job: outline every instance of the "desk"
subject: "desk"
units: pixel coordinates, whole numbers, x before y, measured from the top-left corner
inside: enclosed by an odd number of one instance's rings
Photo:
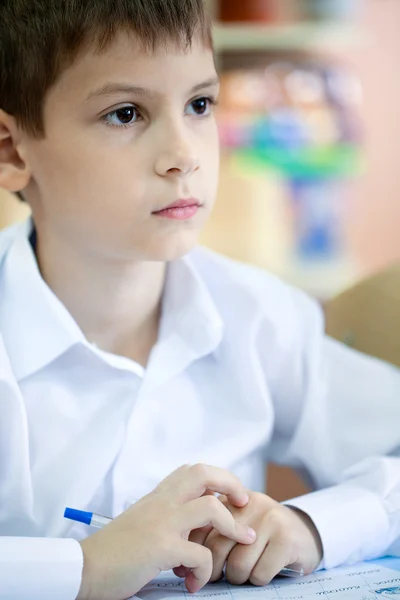
[[[385,558],[377,560],[371,561],[372,563],[377,564],[384,567],[400,571],[400,558],[392,557],[385,557]]]

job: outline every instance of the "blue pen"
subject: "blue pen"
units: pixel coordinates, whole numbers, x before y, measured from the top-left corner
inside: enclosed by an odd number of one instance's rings
[[[106,517],[90,512],[83,511],[75,509],[66,508],[64,513],[64,517],[68,519],[94,527],[99,528],[103,528],[113,520],[112,518]],[[299,570],[290,568],[283,568],[279,573],[280,576],[293,577],[302,577],[304,574],[304,569]]]
[[[92,512],[88,512],[74,509],[70,508],[66,508],[64,514],[65,518],[97,528],[102,528],[109,524],[113,519],[96,514]]]

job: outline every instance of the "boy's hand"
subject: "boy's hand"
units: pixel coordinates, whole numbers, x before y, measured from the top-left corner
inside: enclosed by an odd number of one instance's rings
[[[123,600],[133,595],[162,571],[179,567],[187,569],[185,576],[187,589],[195,593],[209,581],[212,571],[212,556],[210,550],[190,541],[189,536],[192,530],[207,527],[221,533],[225,539],[231,539],[242,544],[252,544],[257,536],[249,527],[236,521],[230,511],[211,493],[216,492],[225,494],[230,507],[244,507],[248,501],[248,495],[241,483],[235,476],[224,470],[203,465],[181,467],[166,479],[151,493],[139,501],[103,529],[81,542],[84,555],[84,564],[82,586],[77,600]]]
[[[255,543],[250,546],[238,544],[217,531],[208,532],[204,530],[193,532],[190,539],[202,544],[211,550],[213,557],[213,570],[211,580],[216,581],[221,578],[223,569],[226,564],[226,577],[231,584],[242,584],[249,580],[253,585],[267,585],[284,567],[303,568],[306,574],[311,573],[321,562],[323,553],[320,536],[311,519],[303,512],[283,506],[264,494],[249,492],[249,503],[243,508],[236,508],[227,498],[221,497],[220,500],[229,510],[235,518],[255,529],[257,536]],[[185,572],[181,569],[175,572],[182,576]]]

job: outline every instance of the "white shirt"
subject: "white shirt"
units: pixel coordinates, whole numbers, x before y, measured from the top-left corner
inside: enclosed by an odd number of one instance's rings
[[[290,502],[310,514],[320,532],[324,548],[324,566],[329,567],[400,551],[400,371],[375,359],[362,356],[325,337],[321,312],[313,301],[265,272],[239,264],[200,248],[168,266],[159,338],[145,370],[130,360],[104,353],[89,343],[69,313],[42,279],[28,239],[31,222],[0,233],[0,537],[0,598],[16,598],[74,600],[80,587],[83,558],[78,540],[89,534],[88,528],[63,519],[66,505],[115,517],[181,464],[203,462],[227,468],[238,475],[249,489],[265,490],[265,463],[270,460],[298,468],[318,491]]]

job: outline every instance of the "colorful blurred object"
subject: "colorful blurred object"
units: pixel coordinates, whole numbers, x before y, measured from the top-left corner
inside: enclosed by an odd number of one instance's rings
[[[302,11],[304,18],[315,19],[330,20],[347,19],[354,18],[360,7],[360,4],[359,0],[300,0],[302,7]]]
[[[265,155],[270,151],[272,164],[275,159],[283,170],[285,161],[289,170],[294,167],[296,161],[318,169],[322,166],[329,169],[329,164],[340,163],[341,149],[348,161],[349,148],[358,147],[362,131],[358,115],[362,97],[361,85],[356,77],[342,67],[338,68],[299,61],[295,62],[273,62],[264,69],[237,70],[224,73],[222,77],[219,117],[222,143],[225,147],[259,150]],[[280,158],[280,150],[284,151],[286,158]]]
[[[272,255],[258,258],[257,262],[293,279],[288,273],[304,271],[309,275],[315,266],[319,278],[323,272],[337,285],[339,269],[344,275],[344,281],[351,270],[344,232],[346,188],[348,181],[360,172],[362,164],[362,127],[360,115],[362,92],[359,80],[348,68],[298,59],[290,61],[272,61],[263,68],[228,71],[222,74],[221,94],[218,115],[221,139],[224,156],[235,157],[229,163],[230,177],[238,177],[239,172],[244,180],[260,176],[280,178],[281,186],[275,185],[275,190],[280,190],[280,201],[284,208],[276,210],[277,200],[264,195],[258,203],[274,203],[275,224],[271,212],[264,236],[271,235],[270,227],[286,232],[285,243],[291,230],[291,243],[286,245],[286,257],[281,246],[275,261]],[[243,214],[249,205],[242,200]]]
[[[219,21],[227,23],[234,23],[239,22],[246,23],[279,23],[283,21],[316,20],[347,20],[355,17],[360,5],[360,0],[219,0]]]
[[[220,20],[227,22],[244,22],[248,21],[253,22],[271,22],[274,18],[274,0],[221,0],[220,5]]]

